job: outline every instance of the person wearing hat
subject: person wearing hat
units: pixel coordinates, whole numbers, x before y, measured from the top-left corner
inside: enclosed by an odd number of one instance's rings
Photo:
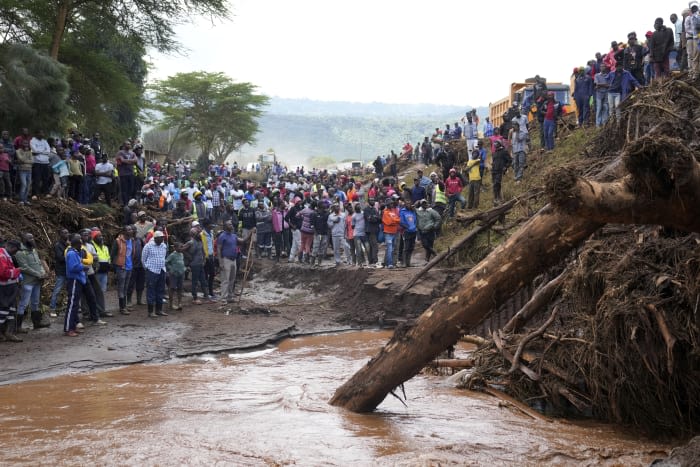
[[[47,270],[46,263],[40,258],[33,235],[30,233],[23,233],[21,246],[15,257],[17,262],[17,266],[21,269],[24,279],[21,286],[19,305],[17,309],[18,319],[18,330],[20,330],[24,317],[26,308],[31,305],[31,318],[35,329],[51,326],[49,322],[44,320],[40,307],[41,289],[44,281],[47,275]]]
[[[166,279],[165,261],[167,256],[167,246],[164,242],[165,238],[162,231],[156,231],[153,236],[153,240],[144,246],[142,253],[141,261],[146,273],[146,284],[148,313],[148,317],[167,316],[162,310]]]
[[[631,31],[628,35],[628,47],[624,48],[623,59],[623,69],[629,71],[639,83],[644,83],[643,62],[644,51],[642,46],[638,43],[636,33]]]

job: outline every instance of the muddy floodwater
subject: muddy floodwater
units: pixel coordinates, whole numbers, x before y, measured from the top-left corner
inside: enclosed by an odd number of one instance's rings
[[[136,365],[88,374],[70,375],[0,387],[0,431],[2,438],[0,465],[433,465],[647,465],[655,458],[663,457],[670,447],[641,439],[609,425],[532,420],[489,396],[452,389],[443,377],[419,376],[405,384],[408,407],[389,395],[375,413],[361,415],[328,406],[327,402],[336,388],[388,340],[389,332],[355,332],[285,340],[277,347],[255,352],[201,357],[164,364]]]

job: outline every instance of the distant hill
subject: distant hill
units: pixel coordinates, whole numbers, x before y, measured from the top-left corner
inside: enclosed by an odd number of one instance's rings
[[[329,156],[338,161],[346,159],[363,160],[370,163],[378,154],[387,154],[392,149],[398,152],[407,140],[414,145],[425,136],[430,136],[436,127],[444,128],[446,122],[451,125],[474,107],[468,106],[447,106],[428,104],[393,104],[371,103],[329,102],[300,99],[273,98],[266,112],[260,119],[260,130],[255,146],[245,146],[240,153],[230,157],[245,163],[272,147],[283,162],[289,165],[306,165],[309,158],[319,156]],[[488,107],[479,107],[476,112],[483,118],[488,115]]]

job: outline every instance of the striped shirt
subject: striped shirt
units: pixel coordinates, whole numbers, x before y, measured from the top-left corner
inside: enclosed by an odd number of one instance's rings
[[[154,241],[152,240],[143,247],[142,254],[142,263],[145,269],[154,273],[158,274],[165,269],[165,261],[168,247],[164,242],[159,245]]]

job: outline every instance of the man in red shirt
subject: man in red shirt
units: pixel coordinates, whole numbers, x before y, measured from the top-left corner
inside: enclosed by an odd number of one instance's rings
[[[457,172],[455,168],[451,168],[449,171],[449,175],[444,184],[446,193],[448,197],[449,216],[454,217],[455,206],[456,202],[460,201],[463,210],[466,206],[466,201],[461,193],[464,187],[464,184],[461,178],[457,176]]]

